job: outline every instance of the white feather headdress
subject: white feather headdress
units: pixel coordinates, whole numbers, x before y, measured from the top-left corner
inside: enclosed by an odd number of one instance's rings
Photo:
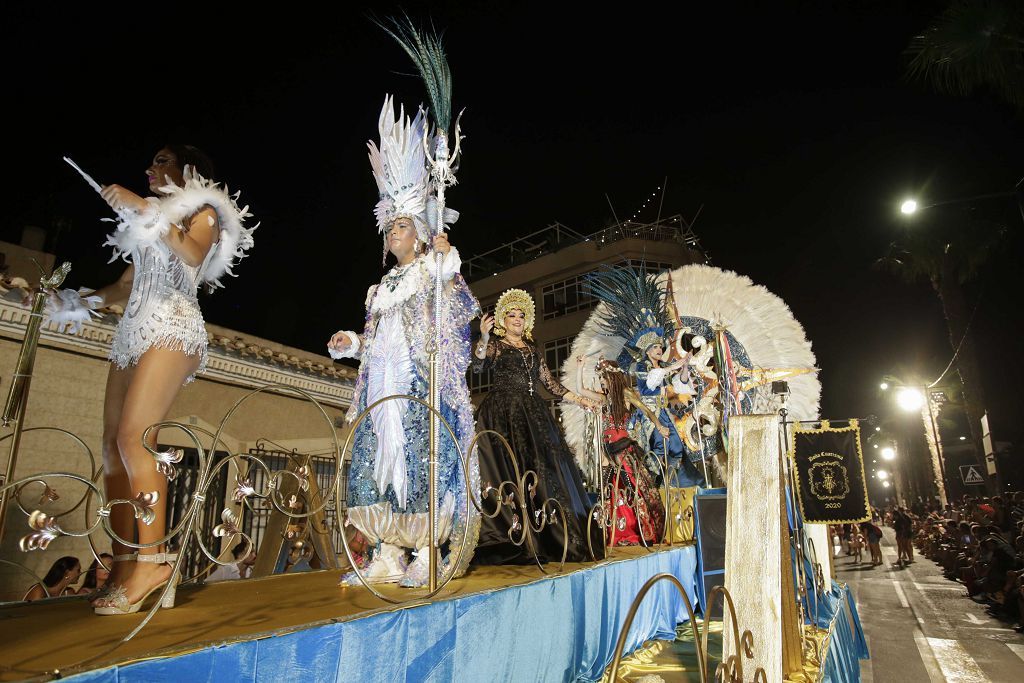
[[[426,163],[424,147],[424,112],[421,107],[412,121],[406,116],[403,105],[396,119],[393,98],[389,94],[385,99],[378,122],[380,141],[379,147],[373,140],[367,143],[371,167],[379,192],[379,199],[374,210],[379,232],[384,233],[398,217],[408,217],[414,221],[420,241],[427,241],[429,234],[429,225],[427,217],[429,186],[429,173]]]

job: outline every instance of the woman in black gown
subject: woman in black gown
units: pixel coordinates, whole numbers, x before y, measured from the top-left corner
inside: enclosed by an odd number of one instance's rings
[[[530,340],[534,319],[534,302],[524,290],[509,290],[499,299],[494,316],[484,315],[481,321],[482,338],[474,351],[474,372],[493,371],[493,387],[478,409],[477,431],[493,430],[507,439],[515,455],[520,477],[528,470],[537,474],[537,487],[526,508],[535,528],[539,523],[536,513],[549,497],[559,502],[565,516],[564,527],[556,512],[554,525],[549,521],[539,534],[532,534],[540,562],[561,561],[564,537],[568,535],[567,562],[578,562],[591,559],[586,536],[590,499],[584,488],[582,477],[557,423],[540,394],[541,386],[556,397],[588,407],[596,406],[594,402],[569,391],[553,377],[540,352]],[[522,539],[522,521],[518,502],[513,506],[503,505],[497,517],[483,519],[474,562],[480,564],[523,564],[535,562],[527,542],[517,546],[511,538]],[[508,452],[495,436],[487,435],[479,440],[480,481],[486,493],[489,487],[497,490],[504,481],[516,482],[516,470]],[[594,523],[592,530],[592,547],[598,558],[603,557],[604,545],[600,526]],[[493,512],[498,497],[493,493],[484,500],[484,511]],[[492,327],[498,339],[489,338]],[[512,491],[506,486],[503,497]]]

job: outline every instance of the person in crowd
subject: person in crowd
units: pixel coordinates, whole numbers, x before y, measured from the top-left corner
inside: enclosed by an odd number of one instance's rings
[[[883,564],[880,546],[880,542],[882,538],[882,530],[872,522],[862,522],[861,529],[869,547],[872,567]]]
[[[76,592],[71,586],[79,580],[81,573],[81,566],[79,560],[72,556],[64,556],[55,561],[42,581],[31,586],[24,596],[23,601],[33,601],[45,598],[72,595]]]
[[[78,591],[78,594],[96,595],[105,590],[108,581],[113,560],[113,556],[108,553],[102,553],[99,558],[94,560],[87,571],[82,586]]]
[[[913,534],[913,521],[911,517],[904,508],[900,507],[897,511],[893,524],[894,529],[896,533],[898,553],[898,561],[901,566],[905,563],[913,563],[913,548],[912,544]]]
[[[217,566],[206,579],[206,583],[212,583],[231,580],[248,578],[256,561],[256,549],[248,540],[241,540],[232,550],[232,554],[235,561],[229,564]]]

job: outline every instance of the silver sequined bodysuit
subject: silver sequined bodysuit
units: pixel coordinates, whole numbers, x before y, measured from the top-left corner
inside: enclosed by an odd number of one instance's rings
[[[120,369],[136,364],[147,350],[154,347],[183,351],[187,355],[200,355],[200,364],[197,372],[204,371],[207,360],[207,334],[197,298],[199,268],[189,266],[162,245],[138,248],[133,251],[131,260],[135,267],[132,290],[122,318],[114,336],[109,359]],[[164,259],[158,249],[163,249],[167,255]],[[193,374],[185,382],[195,379]]]

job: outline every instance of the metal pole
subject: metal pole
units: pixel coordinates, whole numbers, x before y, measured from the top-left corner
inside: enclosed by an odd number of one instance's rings
[[[430,577],[428,583],[430,591],[436,590],[439,545],[437,535],[439,509],[437,475],[437,458],[440,445],[440,427],[435,411],[441,411],[441,387],[438,379],[437,354],[441,352],[444,291],[444,280],[441,272],[444,255],[435,251],[434,296],[434,326],[433,347],[430,351],[430,405],[432,409],[430,425],[429,499],[429,565]],[[447,133],[438,127],[435,133],[435,153],[431,170],[437,190],[437,215],[435,237],[444,231],[445,199],[445,191],[450,177],[449,164],[454,160],[449,157]]]
[[[6,486],[13,478],[16,469],[35,358],[43,319],[43,310],[49,295],[48,288],[60,286],[70,269],[70,264],[65,262],[48,277],[41,277],[39,290],[35,293],[24,337],[2,417],[3,426],[15,425],[4,476],[0,486]],[[0,542],[5,530],[7,508],[12,492],[0,493]]]
[[[805,600],[809,603],[810,598],[804,564],[804,548],[806,544],[804,536],[806,532],[797,501],[797,483],[793,465],[788,456],[789,452],[787,410],[784,405],[779,411],[783,450],[782,457],[783,492],[789,508],[792,510],[793,522],[791,529],[790,548],[795,551],[796,574],[795,579],[797,583],[796,598],[797,605],[800,615],[800,625],[801,643],[806,644],[806,626],[804,617],[805,605],[800,599],[801,589]],[[790,561],[788,552],[782,561]],[[817,594],[815,600],[817,606]]]
[[[437,367],[437,351],[432,351],[429,356],[430,405],[434,410],[430,411],[429,461],[428,470],[428,499],[429,569],[428,587],[431,592],[436,591],[438,582],[437,571],[438,558],[437,553],[437,473],[438,429],[439,425],[435,410],[439,410]]]

